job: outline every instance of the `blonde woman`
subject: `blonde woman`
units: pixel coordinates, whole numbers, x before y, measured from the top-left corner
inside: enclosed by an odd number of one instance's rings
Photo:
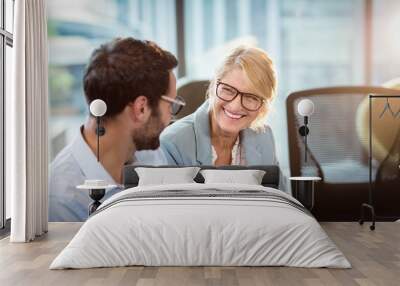
[[[265,125],[265,119],[276,90],[276,77],[274,68],[271,60],[264,50],[252,47],[238,47],[224,61],[218,70],[208,89],[208,99],[192,114],[176,122],[165,129],[161,135],[161,146],[170,164],[175,165],[260,165],[277,164],[274,141],[271,129]]]

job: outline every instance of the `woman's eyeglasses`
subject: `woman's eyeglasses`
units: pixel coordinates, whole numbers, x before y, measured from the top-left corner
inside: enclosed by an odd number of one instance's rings
[[[186,103],[182,97],[180,96],[178,96],[174,99],[165,95],[162,95],[161,98],[171,104],[171,115],[175,116],[176,115],[179,113],[186,104]]]
[[[265,101],[266,100],[256,95],[249,93],[244,93],[239,91],[235,88],[227,84],[220,81],[217,81],[216,90],[216,94],[218,98],[224,101],[229,102],[233,101],[240,93],[241,97],[241,103],[242,107],[249,111],[256,111],[260,109],[262,105]]]

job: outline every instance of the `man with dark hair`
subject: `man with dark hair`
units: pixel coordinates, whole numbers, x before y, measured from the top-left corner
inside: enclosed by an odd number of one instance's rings
[[[82,221],[87,218],[88,206],[91,201],[87,192],[75,189],[77,185],[83,184],[86,179],[96,179],[103,180],[110,184],[120,185],[122,181],[122,172],[125,164],[130,163],[158,165],[166,163],[159,145],[159,134],[169,124],[172,114],[184,104],[183,100],[176,99],[176,79],[172,71],[177,65],[177,60],[172,54],[162,49],[154,43],[147,41],[142,41],[131,38],[119,38],[103,45],[93,52],[83,78],[85,96],[88,106],[94,99],[101,99],[107,104],[107,110],[102,119],[102,124],[105,128],[105,134],[100,137],[100,154],[101,163],[97,162],[96,154],[97,150],[96,119],[91,115],[82,127],[76,139],[59,153],[50,166],[49,190],[50,194],[49,211],[49,221]],[[122,188],[116,188],[107,191],[106,198],[117,192]]]

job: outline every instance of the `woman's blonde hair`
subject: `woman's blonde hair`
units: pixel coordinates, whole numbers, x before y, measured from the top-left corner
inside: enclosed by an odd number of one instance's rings
[[[225,59],[216,71],[214,78],[211,81],[207,91],[207,97],[210,101],[210,108],[212,108],[214,102],[215,96],[216,81],[224,77],[228,73],[234,69],[238,68],[244,71],[257,95],[265,99],[265,104],[260,109],[257,117],[249,127],[257,131],[263,130],[265,125],[265,119],[270,107],[271,102],[275,96],[277,83],[275,68],[272,61],[266,52],[260,48],[240,46],[233,50]]]

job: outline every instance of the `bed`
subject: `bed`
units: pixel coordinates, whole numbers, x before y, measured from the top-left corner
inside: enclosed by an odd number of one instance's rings
[[[125,190],[107,199],[84,224],[72,240],[50,265],[50,269],[112,267],[136,265],[153,266],[277,266],[351,268],[350,264],[343,254],[330,239],[312,215],[293,197],[277,189],[279,181],[279,170],[277,166],[227,167],[221,168],[225,170],[240,170],[242,175],[247,170],[264,170],[260,185],[247,183],[227,182],[222,183],[209,181],[204,182],[204,174],[197,173],[193,182],[177,183],[164,183],[148,185],[139,185],[138,167],[125,167],[124,176]],[[204,166],[201,171],[216,169]],[[172,176],[166,176],[166,181]]]

